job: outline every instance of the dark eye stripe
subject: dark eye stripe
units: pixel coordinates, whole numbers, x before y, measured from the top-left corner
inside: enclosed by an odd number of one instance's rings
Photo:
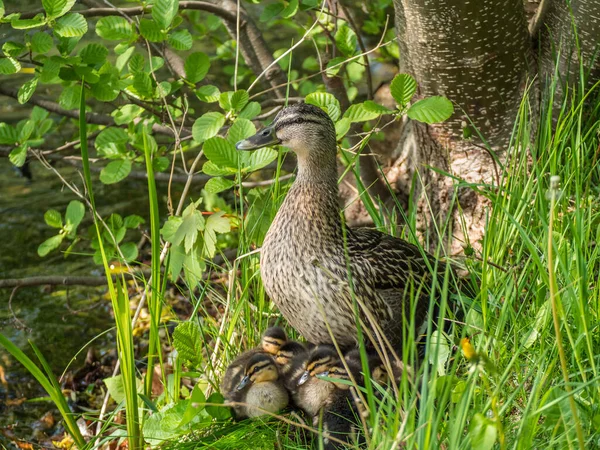
[[[294,117],[294,118],[279,120],[275,125],[275,130],[278,131],[286,126],[302,124],[306,123],[310,123],[322,125],[325,124],[323,120],[304,118],[306,117]]]

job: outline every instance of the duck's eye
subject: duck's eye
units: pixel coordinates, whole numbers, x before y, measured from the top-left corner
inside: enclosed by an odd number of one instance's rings
[[[262,135],[260,136],[268,136],[270,132],[269,131],[268,129],[264,129],[260,134]]]

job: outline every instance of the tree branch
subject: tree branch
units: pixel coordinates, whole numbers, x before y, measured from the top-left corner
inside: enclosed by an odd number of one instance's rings
[[[79,119],[79,110],[69,110],[62,108],[59,104],[52,101],[43,99],[38,96],[34,95],[29,99],[28,103],[35,105],[54,113],[75,119]],[[96,113],[86,113],[86,119],[88,123],[92,124],[108,126],[117,126],[112,117]],[[0,94],[6,96],[16,99],[18,98],[18,90],[0,84]],[[154,133],[173,136],[172,130],[168,127],[156,124],[151,127]]]

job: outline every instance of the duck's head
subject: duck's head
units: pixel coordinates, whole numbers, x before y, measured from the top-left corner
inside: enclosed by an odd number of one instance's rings
[[[306,347],[302,344],[298,342],[294,341],[288,341],[280,347],[275,357],[276,363],[281,367],[285,367],[289,366],[294,358],[298,356],[306,353]]]
[[[330,370],[340,364],[339,357],[334,348],[327,346],[317,346],[310,354],[304,366],[305,369],[298,381],[298,386],[304,385],[311,377],[329,376]]]
[[[270,126],[264,128],[253,136],[241,141],[236,144],[237,150],[252,150],[268,146],[280,144],[293,150],[300,158],[312,156],[327,151],[336,150],[336,133],[334,124],[326,112],[316,106],[304,103],[299,103],[284,108],[279,112]]]
[[[282,345],[287,342],[287,336],[285,332],[282,328],[278,327],[269,327],[265,332],[262,338],[261,344],[263,351],[267,353],[272,355],[276,355],[279,351]]]
[[[256,354],[250,358],[245,367],[244,372],[244,376],[236,387],[236,390],[240,391],[250,384],[263,383],[263,382],[276,381],[279,377],[279,373],[276,364],[271,356],[264,354]]]

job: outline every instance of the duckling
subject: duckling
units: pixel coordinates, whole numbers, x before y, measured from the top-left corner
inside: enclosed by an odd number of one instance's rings
[[[281,109],[270,126],[235,145],[238,150],[254,150],[264,147],[280,144],[289,148],[297,155],[298,169],[296,178],[268,231],[261,248],[260,269],[265,290],[287,320],[307,341],[317,344],[332,343],[331,335],[342,348],[349,348],[357,344],[356,314],[353,305],[360,304],[359,318],[368,325],[375,321],[394,348],[401,348],[406,329],[407,317],[413,318],[416,330],[424,322],[430,302],[430,292],[435,278],[445,276],[445,265],[413,244],[396,237],[368,228],[346,228],[341,219],[338,196],[337,141],[334,123],[325,111],[314,105],[300,103]],[[416,292],[415,305],[411,305],[410,292]],[[348,268],[352,274],[352,287],[348,281]]]
[[[279,327],[270,327],[264,333],[261,340],[261,345],[245,352],[240,355],[229,365],[221,382],[221,392],[226,399],[230,400],[230,397],[235,387],[240,381],[243,375],[244,368],[249,359],[256,354],[261,353],[276,355],[281,347],[287,340],[287,336],[284,330]]]
[[[285,378],[292,369],[294,365],[294,361],[303,360],[308,354],[308,350],[302,343],[295,341],[286,341],[279,349],[275,357],[275,361],[279,367],[282,376]]]
[[[257,353],[248,360],[244,367],[244,375],[236,386],[231,399],[231,401],[244,403],[244,405],[235,405],[234,409],[237,418],[251,418],[260,416],[266,413],[277,413],[288,405],[289,400],[289,396],[282,382],[279,378],[279,372],[276,364],[273,358],[269,355],[262,353]]]

